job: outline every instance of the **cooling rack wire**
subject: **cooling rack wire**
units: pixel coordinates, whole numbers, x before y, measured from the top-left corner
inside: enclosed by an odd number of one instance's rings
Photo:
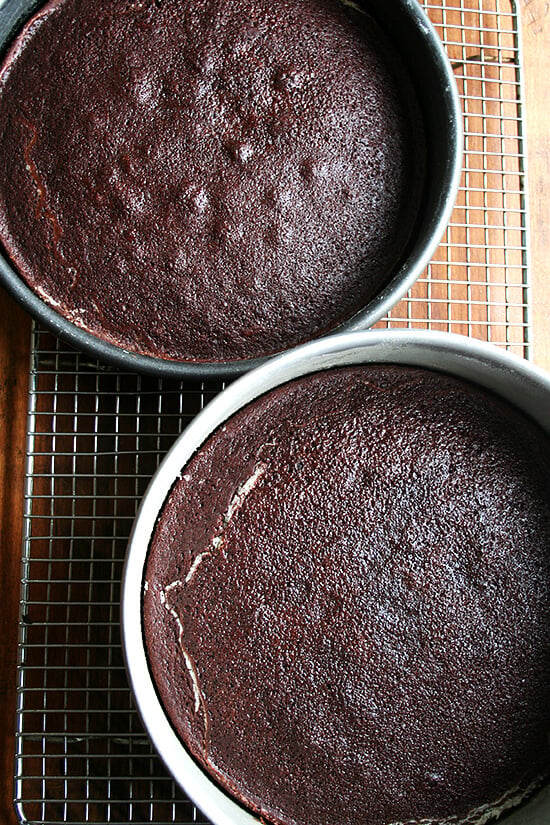
[[[126,543],[137,505],[155,468],[180,431],[223,385],[173,382],[136,376],[105,368],[70,350],[47,332],[34,327],[30,379],[28,448],[23,547],[15,780],[15,802],[21,821],[43,825],[93,823],[191,823],[207,821],[173,784],[151,747],[134,710],[124,671],[119,632],[119,588]],[[519,9],[509,0],[446,0],[423,3],[443,40],[454,69],[463,105],[466,149],[463,177],[453,219],[430,266],[408,295],[378,326],[447,330],[491,341],[528,359],[530,347],[528,252]]]

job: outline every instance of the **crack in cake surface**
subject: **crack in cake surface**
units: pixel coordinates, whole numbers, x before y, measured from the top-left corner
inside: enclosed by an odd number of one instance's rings
[[[244,502],[266,472],[268,465],[261,461],[255,467],[252,473],[236,490],[223,517],[221,526],[211,542],[213,550],[207,549],[200,552],[195,556],[183,580],[178,578],[166,585],[160,592],[159,598],[162,605],[175,620],[178,632],[178,643],[182,653],[185,665],[191,684],[194,701],[194,709],[195,715],[202,711],[204,723],[204,741],[203,750],[206,759],[209,728],[209,722],[206,702],[206,698],[201,688],[198,670],[193,658],[183,642],[185,629],[180,615],[169,597],[172,592],[183,589],[193,581],[201,565],[205,559],[212,556],[213,551],[219,551],[223,546],[225,538],[224,534],[233,517],[241,508]],[[149,586],[146,580],[147,589]]]
[[[262,462],[257,465],[249,478],[238,487],[236,492],[230,502],[227,510],[223,518],[221,526],[211,542],[213,548],[217,550],[224,546],[225,538],[225,533],[233,517],[242,506],[245,500],[258,483],[267,470],[267,464]]]
[[[191,681],[194,699],[194,707],[195,713],[198,713],[202,707],[205,723],[205,729],[207,725],[207,716],[205,704],[205,699],[200,687],[197,669],[188,651],[183,643],[184,627],[180,617],[177,611],[172,605],[167,595],[174,589],[183,587],[186,584],[180,580],[175,580],[164,588],[160,593],[160,602],[175,620],[178,630],[178,643],[181,649],[186,667]]]

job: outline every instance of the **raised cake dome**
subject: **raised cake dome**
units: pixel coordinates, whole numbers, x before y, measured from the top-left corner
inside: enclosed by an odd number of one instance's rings
[[[455,377],[412,367],[361,365],[313,374],[279,387],[242,409],[215,431],[183,469],[157,520],[144,573],[143,622],[148,659],[159,696],[175,729],[195,759],[228,792],[265,820],[280,825],[483,823],[525,798],[549,774],[550,680],[550,440],[539,427],[507,402]]]
[[[30,20],[7,56],[0,72],[0,240],[19,273],[47,304],[77,326],[122,349],[169,360],[223,362],[264,356],[326,332],[359,311],[387,283],[407,248],[421,202],[425,165],[423,129],[412,86],[400,61],[371,17],[340,0],[174,0],[121,0],[52,0]]]

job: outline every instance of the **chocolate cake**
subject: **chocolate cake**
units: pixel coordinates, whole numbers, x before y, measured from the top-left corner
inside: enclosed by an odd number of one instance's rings
[[[7,55],[0,72],[0,242],[23,278],[48,304],[79,327],[132,352],[184,361],[226,361],[266,355],[327,332],[357,312],[386,284],[406,250],[420,205],[425,167],[424,137],[415,95],[404,68],[372,18],[350,3],[328,0],[51,0],[27,25]]]
[[[238,413],[208,439],[183,470],[159,517],[147,560],[143,597],[143,623],[151,671],[166,712],[187,749],[220,785],[251,810],[276,825],[388,825],[392,823],[483,823],[520,801],[546,779],[550,766],[550,444],[547,435],[515,408],[473,385],[432,371],[396,366],[361,366],[317,373],[275,389]]]

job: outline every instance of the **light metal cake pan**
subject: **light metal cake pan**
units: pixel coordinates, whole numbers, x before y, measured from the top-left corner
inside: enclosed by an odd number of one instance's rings
[[[400,364],[440,371],[469,381],[503,398],[531,417],[550,436],[550,375],[522,359],[494,346],[454,334],[403,330],[380,331],[376,330],[326,338],[292,350],[270,361],[236,381],[209,403],[180,436],[156,472],[143,499],[131,534],[123,575],[121,612],[123,647],[130,682],[143,723],[160,756],[177,782],[214,825],[259,825],[260,821],[221,789],[191,757],[174,730],[158,697],[148,664],[142,621],[142,598],[148,549],[159,514],[170,491],[188,462],[209,436],[246,405],[265,393],[289,381],[321,370],[360,364]],[[498,821],[504,825],[546,825],[550,820],[550,787],[547,786],[525,804],[506,814]]]
[[[463,134],[461,105],[452,69],[437,33],[417,0],[359,0],[359,4],[374,17],[401,57],[412,79],[423,116],[427,147],[427,177],[422,204],[412,239],[389,281],[376,296],[345,322],[333,329],[332,333],[354,331],[368,328],[377,322],[409,289],[431,260],[450,218],[457,193],[462,168]],[[28,286],[4,252],[0,248],[0,282],[27,311],[47,327],[77,349],[123,369],[172,378],[210,378],[233,377],[259,364],[264,358],[225,362],[176,361],[133,353],[106,341],[72,323],[43,300]],[[26,21],[44,3],[36,0],[5,0],[0,5],[0,55],[3,56]]]

